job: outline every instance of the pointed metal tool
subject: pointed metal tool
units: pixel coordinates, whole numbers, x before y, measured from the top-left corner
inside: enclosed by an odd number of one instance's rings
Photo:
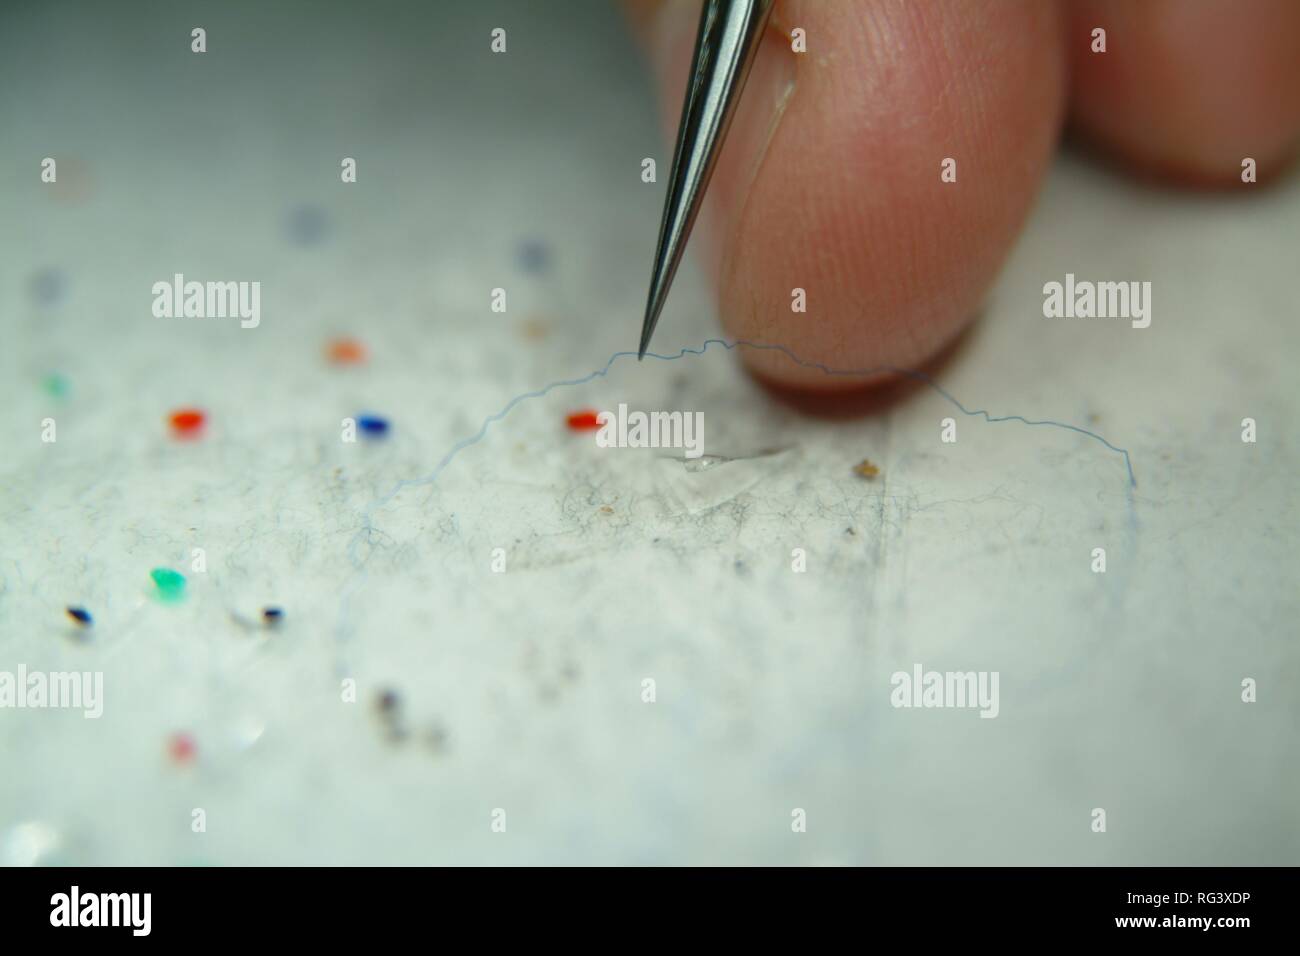
[[[759,47],[775,0],[705,0],[680,124],[651,279],[638,356],[643,359],[656,326],[688,240],[741,93]]]

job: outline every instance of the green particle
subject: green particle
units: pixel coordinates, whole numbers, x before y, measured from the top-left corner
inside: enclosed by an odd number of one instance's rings
[[[158,596],[165,601],[172,602],[178,601],[184,596],[186,583],[185,577],[174,569],[158,567],[151,570],[150,575],[157,588]]]
[[[50,395],[57,398],[61,398],[66,396],[69,390],[69,383],[67,379],[57,373],[50,373],[43,378],[43,386],[46,392]]]

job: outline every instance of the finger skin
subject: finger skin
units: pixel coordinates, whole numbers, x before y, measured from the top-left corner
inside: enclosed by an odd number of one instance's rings
[[[1072,0],[1067,5],[1069,40],[1074,69],[1071,84],[1071,124],[1085,136],[1131,163],[1165,176],[1200,183],[1240,184],[1243,158],[1255,158],[1261,180],[1278,173],[1300,139],[1300,2],[1293,0]],[[1106,53],[1092,52],[1092,30],[1106,29]]]
[[[779,0],[774,20],[712,183],[703,246],[716,271],[723,327],[734,338],[786,346],[805,359],[840,368],[917,367],[953,339],[974,314],[1016,237],[1047,166],[1061,122],[1065,84],[1058,5],[1037,0],[889,0]],[[677,122],[695,23],[682,16],[670,36],[658,38],[669,124]],[[740,350],[756,374],[777,384],[819,390],[853,388],[859,383],[800,367],[778,353]],[[807,53],[792,53],[788,33],[797,26],[807,33]],[[941,162],[956,159],[957,182],[941,182]],[[793,289],[805,289],[807,313],[792,311]]]

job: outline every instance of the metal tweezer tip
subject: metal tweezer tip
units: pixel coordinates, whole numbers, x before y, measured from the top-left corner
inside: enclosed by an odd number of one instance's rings
[[[705,0],[672,164],[637,358],[643,359],[665,303],[740,96],[759,47],[774,0]]]

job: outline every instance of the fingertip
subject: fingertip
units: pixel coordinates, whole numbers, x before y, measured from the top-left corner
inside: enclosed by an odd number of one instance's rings
[[[950,343],[972,318],[1017,234],[1048,163],[1063,108],[1064,77],[1059,55],[1060,25],[1054,6],[1029,0],[1014,3],[918,4],[785,4],[779,11],[783,28],[803,27],[808,53],[792,54],[788,41],[764,49],[756,73],[778,55],[794,62],[793,86],[777,115],[736,117],[745,132],[725,152],[716,177],[714,228],[721,231],[715,254],[723,326],[735,339],[784,346],[803,362],[778,349],[742,349],[744,363],[767,383],[821,391],[856,389],[874,377],[828,375],[821,366],[856,369],[915,367]],[[757,111],[773,98],[763,92],[741,108]]]
[[[1181,182],[1196,185],[1235,185],[1243,182],[1243,167],[1249,159],[1259,182],[1278,175],[1294,157],[1300,137],[1300,5],[1292,0],[1238,0],[1230,5],[1212,0],[1147,0],[1141,4],[1119,0],[1079,0],[1069,6],[1068,30],[1073,67],[1071,86],[1071,127],[1089,142],[1139,168]]]

